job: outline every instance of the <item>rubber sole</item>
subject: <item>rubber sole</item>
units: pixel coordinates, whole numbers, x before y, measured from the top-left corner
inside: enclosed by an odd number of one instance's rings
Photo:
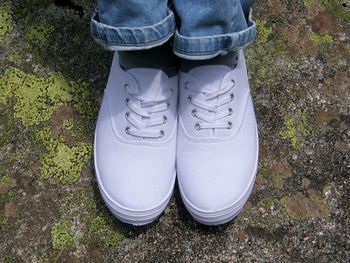
[[[159,204],[150,208],[143,210],[134,210],[123,206],[119,204],[111,198],[103,186],[97,165],[96,154],[96,137],[97,132],[95,130],[94,147],[94,163],[96,176],[99,189],[102,197],[106,205],[114,216],[119,220],[127,224],[138,226],[146,225],[152,222],[158,218],[164,210],[168,204],[172,195],[175,183],[176,177],[176,172],[174,170],[173,181],[169,190],[166,196],[161,200]]]

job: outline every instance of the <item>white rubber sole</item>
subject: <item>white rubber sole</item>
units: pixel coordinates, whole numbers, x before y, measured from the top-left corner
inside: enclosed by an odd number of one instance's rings
[[[127,224],[138,226],[146,225],[152,222],[158,218],[164,210],[168,204],[173,192],[174,187],[176,178],[176,171],[174,171],[173,180],[170,188],[166,196],[161,200],[159,204],[144,210],[134,210],[126,207],[119,204],[112,198],[110,196],[103,186],[97,165],[96,154],[96,136],[97,132],[95,130],[94,151],[94,162],[96,177],[99,189],[102,197],[105,203],[113,215],[119,220]]]
[[[256,177],[258,166],[258,158],[259,144],[257,144],[256,153],[256,157],[255,166],[252,174],[252,178],[246,190],[239,199],[232,203],[231,205],[216,211],[206,211],[198,208],[189,201],[182,189],[180,182],[178,181],[181,196],[186,208],[193,218],[198,222],[205,225],[219,225],[224,224],[230,221],[236,217],[241,211],[248,199],[250,195],[254,185]],[[258,131],[256,131],[257,143],[258,141]]]

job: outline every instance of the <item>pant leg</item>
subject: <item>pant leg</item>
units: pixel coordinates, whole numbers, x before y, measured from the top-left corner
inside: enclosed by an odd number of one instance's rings
[[[242,48],[254,40],[256,33],[256,25],[246,13],[250,11],[253,0],[222,0],[218,1],[206,0],[174,0],[174,6],[180,20],[179,27],[175,33],[174,44],[174,50],[175,54],[182,58],[196,60],[210,59],[220,54],[225,54],[232,50]]]
[[[167,8],[167,0],[97,0],[97,8],[91,20],[91,34],[95,40],[109,50],[131,50],[148,49],[163,44],[174,34],[175,28],[175,18],[173,12]]]

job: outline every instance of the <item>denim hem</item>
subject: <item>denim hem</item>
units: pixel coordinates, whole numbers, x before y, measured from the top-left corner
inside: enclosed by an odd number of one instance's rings
[[[254,41],[256,34],[256,26],[255,22],[251,19],[252,13],[252,8],[250,12],[247,23],[248,23],[248,28],[242,31],[225,34],[211,36],[197,37],[187,37],[182,35],[181,36],[177,29],[174,37],[173,50],[176,55],[180,57],[185,59],[196,60],[201,60],[210,59],[220,54],[224,55],[233,50],[243,48]]]
[[[176,23],[174,13],[169,8],[167,17],[157,24],[141,27],[116,27],[104,24],[99,21],[98,15],[98,11],[96,8],[91,20],[91,34],[95,40],[105,48],[109,50],[137,50],[153,48],[153,47],[161,45],[169,40],[174,35]]]

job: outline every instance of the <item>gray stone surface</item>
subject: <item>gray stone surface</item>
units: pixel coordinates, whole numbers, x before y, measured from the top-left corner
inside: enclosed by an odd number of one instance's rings
[[[254,18],[257,22],[259,35],[255,43],[246,49],[252,92],[259,124],[260,144],[259,172],[254,190],[242,213],[231,223],[218,227],[205,227],[195,222],[186,211],[176,190],[169,206],[157,222],[145,227],[137,228],[121,224],[109,214],[99,196],[95,180],[92,159],[93,130],[113,53],[102,50],[90,37],[89,20],[94,5],[93,1],[82,1],[16,0],[8,1],[0,0],[0,262],[316,262],[349,262],[349,155],[350,3],[346,0],[279,0],[256,1]]]

